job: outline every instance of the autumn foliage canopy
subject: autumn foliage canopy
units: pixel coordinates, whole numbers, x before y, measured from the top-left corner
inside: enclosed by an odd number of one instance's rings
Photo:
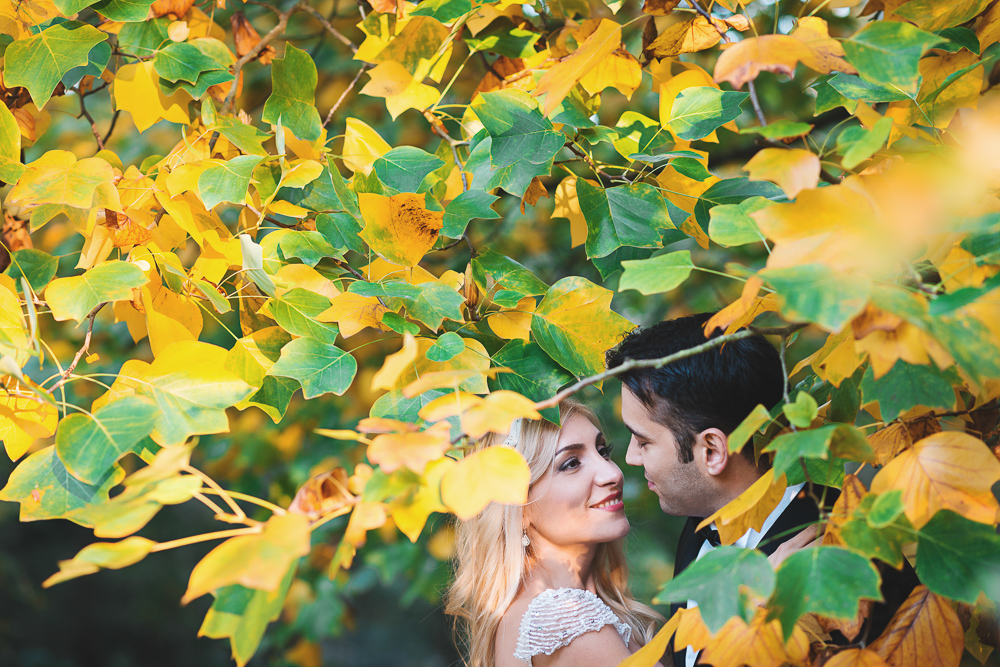
[[[760,406],[730,435],[729,446],[773,458],[771,472],[713,517],[726,545],[764,520],[789,484],[841,487],[820,547],[793,555],[775,570],[760,552],[721,548],[662,586],[655,601],[699,599],[699,609],[679,613],[628,665],[651,665],[672,635],[714,665],[958,665],[965,652],[985,661],[995,644],[1000,578],[997,432],[1000,362],[1000,5],[989,0],[681,0],[393,1],[0,0],[0,181],[4,215],[0,269],[0,438],[15,468],[0,490],[0,500],[19,503],[21,521],[65,519],[94,530],[95,542],[59,565],[46,587],[211,539],[218,543],[193,569],[183,601],[215,596],[200,632],[230,641],[238,665],[249,660],[307,566],[346,582],[372,534],[400,533],[423,552],[447,558],[452,518],[472,517],[490,502],[517,503],[527,498],[528,466],[512,449],[469,453],[469,444],[489,432],[504,433],[514,417],[555,419],[558,391],[609,386],[603,353],[636,325],[696,310],[718,309],[705,330],[721,345],[747,327],[764,327],[787,359],[790,390],[773,411]],[[279,483],[236,453],[266,421],[275,423],[275,449],[291,460],[307,440],[331,451]],[[866,615],[880,595],[877,562],[900,568],[908,558],[922,581],[881,637],[865,636]],[[139,534],[156,513],[182,503],[205,504],[219,521],[218,531],[158,543]],[[833,630],[859,643],[847,648],[830,643]]]

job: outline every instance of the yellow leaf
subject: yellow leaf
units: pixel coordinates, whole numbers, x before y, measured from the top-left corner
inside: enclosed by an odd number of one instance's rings
[[[333,281],[319,273],[316,269],[304,264],[287,264],[280,267],[273,277],[276,286],[281,289],[302,288],[332,299],[341,293]]]
[[[300,159],[288,163],[288,169],[282,174],[280,184],[283,187],[296,188],[301,188],[316,180],[322,174],[324,167],[320,162],[310,159]]]
[[[380,465],[384,472],[391,473],[400,468],[405,467],[421,475],[428,462],[438,459],[450,448],[450,423],[440,422],[423,431],[415,432],[389,433],[380,434],[373,439],[367,450],[368,459],[373,463]]]
[[[434,373],[455,370],[465,371],[464,378],[457,383],[457,389],[476,394],[484,394],[488,392],[486,378],[490,372],[490,357],[485,347],[477,340],[463,337],[466,349],[448,361],[436,362],[426,359],[426,352],[436,341],[432,338],[417,338],[418,354],[416,360],[400,375],[394,388],[403,388],[421,378],[431,375],[430,383],[434,381]],[[450,386],[456,378],[441,386]]]
[[[867,649],[848,649],[833,656],[830,660],[825,663],[824,667],[890,667],[877,653]]]
[[[527,502],[528,488],[530,481],[530,470],[522,455],[511,447],[489,447],[471,454],[460,461],[445,474],[441,483],[441,495],[443,503],[462,520],[474,517],[491,502],[506,504],[523,504]]]
[[[653,637],[650,641],[630,656],[619,663],[618,667],[652,667],[660,662],[665,652],[671,636],[675,633],[682,617],[682,613],[676,613],[670,619]]]
[[[809,640],[798,624],[787,644],[783,641],[780,620],[766,621],[767,609],[760,609],[749,624],[740,617],[730,618],[714,637],[707,644],[700,657],[705,664],[710,664],[714,667],[741,667],[746,664],[756,667],[780,667],[787,663],[800,664],[809,654]]]
[[[580,83],[589,94],[596,95],[609,86],[616,88],[620,93],[629,99],[642,82],[642,70],[637,59],[623,48],[618,48],[607,57],[600,60],[594,68],[580,79]]]
[[[576,184],[577,176],[568,176],[561,181],[556,189],[554,197],[554,208],[551,216],[565,218],[570,221],[571,247],[576,247],[585,243],[587,238],[588,230],[587,224],[582,212],[577,192]]]
[[[389,151],[392,147],[373,129],[362,121],[355,118],[348,118],[346,122],[346,128],[342,158],[345,166],[353,172],[360,171],[367,175],[371,170],[376,159]]]
[[[378,528],[385,524],[387,517],[384,504],[376,502],[362,502],[355,507],[344,534],[344,541],[356,548],[363,545],[366,540],[367,531]]]
[[[490,314],[487,318],[490,328],[498,337],[508,340],[518,339],[529,340],[532,315],[537,305],[534,297],[525,297],[513,308],[503,308],[497,312]]]
[[[565,97],[581,78],[585,76],[597,66],[601,60],[607,58],[621,46],[621,25],[611,19],[601,19],[594,30],[572,54],[545,72],[532,95],[537,97],[547,95],[543,111],[546,116],[559,106]]]
[[[877,431],[868,438],[875,455],[875,465],[883,466],[890,462],[899,454],[912,446],[913,442],[906,425],[900,422],[895,422],[887,427]]]
[[[856,74],[855,68],[843,59],[844,51],[839,41],[830,37],[826,21],[817,17],[807,17],[800,20],[797,27],[788,35],[766,35],[748,38],[736,43],[726,45],[715,66],[714,78],[717,82],[728,81],[737,89],[755,78],[762,70],[793,76],[795,68],[799,62],[819,73],[829,73],[835,71]]]
[[[394,501],[390,506],[391,515],[396,525],[412,542],[416,542],[430,514],[435,512],[444,513],[448,511],[440,500],[440,485],[442,476],[457,463],[451,458],[444,457],[428,463],[415,491],[407,499]]]
[[[856,475],[848,474],[844,480],[841,493],[834,505],[827,520],[826,532],[823,538],[822,545],[841,545],[842,543],[839,537],[839,530],[846,524],[860,504],[867,491],[864,485]]]
[[[187,590],[182,599],[182,605],[219,588],[235,584],[264,591],[276,591],[289,567],[296,559],[310,552],[310,525],[307,517],[297,513],[271,516],[259,533],[231,538],[211,551],[193,568]]]
[[[331,306],[316,317],[318,322],[337,322],[341,335],[347,339],[369,326],[383,332],[387,329],[381,324],[381,317],[389,310],[375,297],[367,297],[350,292],[344,292],[331,299]]]
[[[59,562],[60,571],[43,582],[42,587],[47,588],[67,580],[96,572],[103,568],[108,569],[120,569],[141,561],[156,546],[156,542],[137,536],[133,536],[116,543],[95,543],[83,548],[73,559]]]
[[[491,393],[481,402],[474,405],[462,414],[461,425],[464,432],[472,438],[479,438],[489,432],[498,433],[508,433],[512,421],[517,418],[523,418],[535,420],[540,419],[541,415],[534,408],[534,401],[513,391],[500,390]]]
[[[394,120],[404,111],[410,109],[423,110],[433,105],[440,98],[440,93],[433,87],[416,80],[410,72],[396,61],[389,61],[379,64],[368,72],[371,79],[360,92],[368,96],[384,98],[387,109]]]
[[[980,18],[976,28],[976,35],[980,44],[980,53],[1000,40],[1000,6],[993,4]]]
[[[907,519],[918,529],[924,525],[941,509],[948,509],[980,523],[994,524],[1000,507],[991,490],[992,485],[1000,480],[1000,462],[983,442],[965,433],[948,431],[934,434],[923,439],[888,463],[873,479],[871,490],[880,494],[893,489],[900,489]]]
[[[33,395],[30,388],[21,384],[14,378],[10,376],[0,379],[0,438],[10,459],[15,461],[26,453],[37,439],[49,437],[54,434],[58,420],[57,408]]]
[[[369,282],[378,282],[386,279],[395,280],[402,280],[410,284],[415,285],[438,280],[435,276],[420,266],[406,267],[391,263],[377,256],[372,263],[362,268],[361,272]]]
[[[466,410],[483,402],[484,398],[465,392],[457,391],[440,396],[421,408],[417,416],[428,422],[435,422],[460,414]]]
[[[821,167],[819,157],[807,149],[765,148],[757,153],[742,169],[750,173],[750,180],[765,180],[773,182],[783,189],[790,199],[795,199],[801,190],[818,187]]]
[[[414,336],[408,332],[404,335],[402,348],[397,352],[386,357],[382,367],[372,378],[371,390],[375,391],[379,389],[391,389],[396,383],[400,375],[405,371],[406,367],[410,366],[417,357],[417,345]]]
[[[869,650],[877,654],[893,667],[916,665],[923,667],[949,667],[960,664],[964,647],[964,633],[961,622],[948,600],[930,592],[926,586],[921,585],[914,589],[896,612],[881,636],[869,645]]]
[[[787,484],[784,475],[775,482],[773,468],[764,474],[745,491],[736,498],[699,524],[698,529],[715,522],[722,544],[732,544],[750,529],[760,531],[768,516],[782,499]]]
[[[122,211],[119,194],[112,181],[116,177],[112,166],[100,158],[86,158],[79,161],[71,151],[53,150],[47,152],[30,164],[8,196],[7,203],[23,206],[31,206],[45,204],[58,204],[78,208],[106,208],[115,211]]]
[[[665,29],[646,49],[647,53],[651,52],[654,57],[661,58],[676,56],[685,53],[691,53],[704,50],[717,44],[728,29],[745,30],[750,26],[744,16],[738,14],[726,19],[713,19],[712,23],[700,15],[674,24]]]
[[[111,88],[115,109],[129,112],[137,129],[142,132],[161,120],[185,124],[190,120],[187,111],[187,104],[193,100],[187,92],[179,90],[168,97],[161,92],[159,84],[159,76],[154,69],[152,59],[137,63],[125,65],[118,69]]]
[[[780,307],[776,300],[771,296],[758,297],[759,290],[763,285],[763,280],[756,276],[752,276],[744,285],[740,298],[716,313],[706,322],[705,327],[706,336],[723,327],[724,333],[729,334],[746,326],[764,312],[780,312]]]
[[[388,197],[371,193],[360,193],[359,206],[366,223],[360,235],[375,252],[389,261],[402,266],[415,266],[435,243],[443,224],[443,212],[427,210],[424,204],[424,194],[402,193]]]
[[[482,371],[465,369],[452,369],[425,373],[417,379],[403,387],[403,393],[406,398],[412,398],[432,389],[445,388],[451,388],[458,389],[463,384],[485,375]]]

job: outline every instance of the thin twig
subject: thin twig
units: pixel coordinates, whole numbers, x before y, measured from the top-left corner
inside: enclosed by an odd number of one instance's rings
[[[643,360],[629,359],[618,366],[601,373],[583,379],[561,391],[551,398],[534,404],[534,410],[541,410],[557,406],[563,400],[583,388],[636,369],[645,368],[660,368],[676,361],[688,358],[731,342],[759,335],[778,335],[785,338],[792,333],[805,327],[806,323],[799,323],[781,327],[752,327],[711,339],[700,345],[663,357]]]
[[[332,25],[321,13],[310,5],[306,4],[302,6],[302,10],[316,18],[332,36],[346,46],[351,49],[352,53],[357,53],[358,47],[348,38],[335,28]]]
[[[455,163],[459,169],[464,191],[468,191],[470,187],[468,182],[468,178],[464,170],[464,166],[461,162],[457,147],[464,143],[451,138],[449,134],[437,123],[434,119],[430,119],[430,124],[435,133],[448,143],[451,149]]]
[[[748,88],[752,105],[760,125],[763,127],[768,124],[759,100],[753,80],[748,81]]]
[[[323,127],[326,127],[331,121],[336,111],[340,106],[357,83],[361,75],[372,66],[366,63],[362,65],[362,66],[349,84],[329,111],[323,123]]]
[[[86,317],[88,321],[88,325],[83,345],[78,351],[71,363],[62,374],[59,381],[49,391],[54,391],[65,384],[75,369],[83,355],[89,351],[89,346],[91,342],[93,328],[95,319],[100,310],[111,302],[102,302],[93,308]]]
[[[111,135],[115,128],[119,117],[121,112],[120,108],[119,110],[116,110],[113,116],[109,127],[103,139],[103,143],[107,143],[111,136]]]
[[[224,489],[208,475],[190,465],[186,465],[181,469],[199,478],[202,482],[215,491],[230,508],[233,512],[233,515],[240,521],[246,521],[247,517],[245,513],[242,509]]]
[[[244,65],[258,57],[261,52],[277,37],[285,31],[290,17],[296,12],[300,10],[303,0],[299,0],[291,7],[278,15],[278,22],[273,29],[263,36],[257,44],[234,64],[233,69],[234,80],[222,106],[221,113],[224,115],[232,111],[241,72]]]
[[[79,99],[80,109],[80,117],[84,117],[88,120],[94,137],[100,151],[105,149],[104,141],[101,134],[97,128],[95,120],[85,107],[85,98],[76,88],[77,95]]]

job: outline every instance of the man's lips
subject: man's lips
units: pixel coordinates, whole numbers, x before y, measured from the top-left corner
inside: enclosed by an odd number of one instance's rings
[[[610,511],[620,511],[624,506],[622,499],[622,492],[615,492],[598,503],[592,506],[592,508]]]

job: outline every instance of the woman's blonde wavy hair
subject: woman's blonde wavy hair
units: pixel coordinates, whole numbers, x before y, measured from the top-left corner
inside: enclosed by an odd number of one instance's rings
[[[516,597],[527,576],[528,552],[522,544],[523,506],[492,503],[477,516],[456,525],[456,568],[454,581],[446,595],[446,613],[456,616],[456,633],[465,650],[468,667],[495,667],[495,635],[503,615]],[[664,619],[661,615],[632,597],[628,584],[628,568],[622,547],[623,539],[598,545],[592,568],[597,594],[632,630],[632,636],[643,645],[651,638],[655,625]],[[530,482],[533,486],[550,468],[554,459],[560,428],[545,420],[523,420],[519,442],[514,447],[526,458],[531,474]],[[560,419],[562,424],[575,415],[583,415],[600,430],[600,424],[593,411],[578,402],[564,401],[560,406]],[[476,449],[500,445],[506,437],[491,434],[481,440]]]

